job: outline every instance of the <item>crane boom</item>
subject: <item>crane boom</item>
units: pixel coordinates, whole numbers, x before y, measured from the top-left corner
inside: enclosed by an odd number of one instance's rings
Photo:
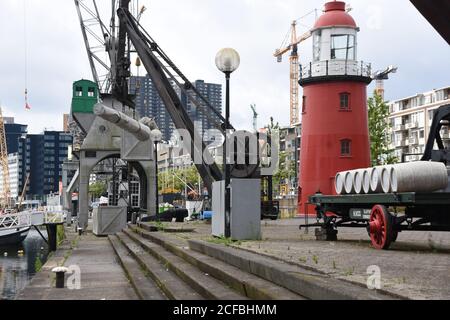
[[[3,182],[2,203],[3,208],[9,206],[10,195],[9,172],[8,159],[8,155],[6,137],[4,122],[4,120],[2,112],[2,108],[0,106],[0,159],[2,170]]]
[[[311,30],[298,37],[297,36],[296,26],[297,22],[293,21],[291,25],[291,37],[290,44],[283,48],[275,50],[274,57],[276,57],[278,62],[282,62],[282,58],[285,53],[291,51],[290,60],[290,123],[292,127],[294,125],[300,122],[299,113],[299,86],[298,82],[299,78],[299,67],[298,46],[300,43],[310,38],[312,35]]]

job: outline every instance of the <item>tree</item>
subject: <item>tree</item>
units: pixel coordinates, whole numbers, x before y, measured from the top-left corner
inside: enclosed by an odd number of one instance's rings
[[[368,108],[369,126],[370,144],[372,164],[373,166],[397,163],[398,160],[393,153],[394,150],[389,148],[390,140],[389,134],[390,124],[388,120],[389,112],[389,106],[384,102],[382,97],[375,92],[374,95],[368,99]]]
[[[89,186],[89,192],[94,198],[98,198],[100,197],[106,192],[107,188],[105,183],[101,182],[95,182]]]
[[[161,192],[169,189],[173,191],[177,191],[179,192],[185,189],[185,181],[191,188],[198,189],[199,175],[197,170],[195,166],[190,166],[190,167],[178,169],[172,170],[174,169],[167,170],[163,172],[159,172],[158,178],[160,183],[159,184],[159,188]]]
[[[295,162],[287,159],[287,155],[286,152],[280,152],[279,159],[279,167],[277,171],[274,175],[273,177],[274,189],[276,190],[280,190],[280,185],[283,184],[287,184],[287,182],[291,179],[296,176],[296,167]]]

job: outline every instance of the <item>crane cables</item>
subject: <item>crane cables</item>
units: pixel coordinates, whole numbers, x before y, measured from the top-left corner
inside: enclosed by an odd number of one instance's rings
[[[294,20],[296,24],[298,24],[307,29],[310,29],[310,27],[300,22],[300,21],[313,14],[314,12],[316,21],[317,19],[317,9],[313,9],[304,15]],[[281,44],[280,48],[286,47],[290,37],[292,28],[290,26]]]
[[[23,12],[24,22],[23,26],[24,30],[24,67],[25,71],[24,78],[24,83],[25,87],[24,94],[25,109],[30,110],[31,108],[28,102],[28,47],[27,26],[27,17],[26,4],[26,0],[23,0]]]

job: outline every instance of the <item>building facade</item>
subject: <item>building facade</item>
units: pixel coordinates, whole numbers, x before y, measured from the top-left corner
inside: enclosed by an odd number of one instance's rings
[[[279,141],[280,155],[284,154],[284,163],[281,165],[284,165],[284,169],[292,173],[288,178],[281,182],[279,193],[281,196],[296,195],[298,191],[298,173],[300,166],[300,157],[301,135],[301,124],[296,124],[298,125],[280,128],[279,136],[280,142]]]
[[[442,88],[413,96],[389,102],[390,116],[389,115],[390,129],[390,139],[391,143],[390,148],[394,150],[395,156],[402,162],[416,161],[420,159],[424,151],[432,122],[434,111],[444,105],[450,104],[450,86]],[[447,147],[450,146],[450,135],[447,127],[443,127],[442,136]]]
[[[19,153],[8,154],[9,179],[10,194],[10,198],[14,199],[18,199],[22,192],[23,187],[22,178],[22,162],[18,154]],[[3,194],[3,179],[0,179],[0,194]],[[3,171],[0,165],[0,176],[3,176]]]
[[[34,134],[23,137],[19,140],[18,156],[19,160],[22,164],[21,169],[22,186],[28,174],[30,175],[29,184],[27,190],[27,195],[37,198],[42,198],[46,195],[59,192],[59,183],[62,177],[62,164],[68,157],[68,151],[69,147],[73,142],[72,137],[69,133],[57,131],[46,131],[42,134]]]
[[[18,151],[19,143],[19,139],[26,135],[27,133],[27,125],[17,124],[13,122],[11,123],[5,123],[5,134],[7,142],[7,148],[8,154],[17,153]]]
[[[135,95],[136,110],[141,117],[147,117],[154,118],[159,128],[163,135],[163,140],[170,140],[175,127],[169,114],[166,109],[149,75],[139,77],[135,76],[130,78],[130,94]],[[188,98],[186,94],[182,93],[180,89],[174,84],[173,86],[192,121],[194,122],[202,133],[206,130],[215,127],[208,118],[205,113],[200,110]],[[220,84],[207,83],[202,80],[197,80],[193,85],[210,103],[220,114],[222,111],[222,88]]]
[[[200,104],[204,107],[198,107],[191,101],[188,98],[185,94],[181,94],[181,100],[187,111],[190,117],[197,126],[203,135],[206,131],[210,129],[217,129],[216,123],[212,123],[208,116],[208,112],[211,119],[218,119],[208,108],[204,103]],[[206,98],[217,113],[222,113],[222,87],[220,84],[206,83],[202,80],[197,80],[193,85],[202,96]],[[190,93],[195,96],[191,89]],[[210,139],[207,136],[206,139]]]

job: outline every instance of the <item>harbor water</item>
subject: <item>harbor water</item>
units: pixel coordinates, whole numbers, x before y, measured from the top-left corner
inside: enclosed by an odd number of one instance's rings
[[[36,230],[31,229],[26,239],[20,244],[4,246],[0,246],[0,300],[6,299],[10,300],[14,299],[25,287],[31,279],[46,261],[48,254],[48,246]],[[45,229],[41,229],[41,233],[46,237],[46,233]]]

